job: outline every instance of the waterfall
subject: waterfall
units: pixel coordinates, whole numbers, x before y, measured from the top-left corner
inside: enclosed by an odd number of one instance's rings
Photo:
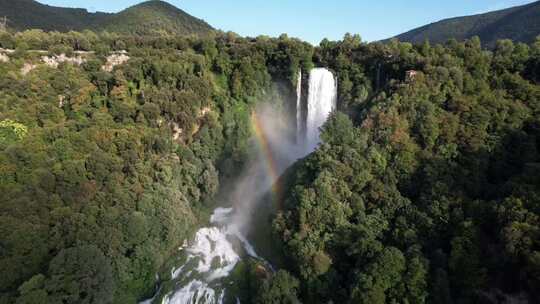
[[[296,134],[297,142],[301,140],[302,138],[302,74],[301,69],[298,73],[297,88],[297,98],[296,107],[297,111],[296,112],[297,132]]]
[[[307,107],[306,141],[308,148],[313,149],[320,143],[320,133],[319,129],[325,122],[332,111],[336,108],[337,96],[337,84],[333,74],[328,70],[324,68],[316,68],[311,70],[309,81],[309,89]]]

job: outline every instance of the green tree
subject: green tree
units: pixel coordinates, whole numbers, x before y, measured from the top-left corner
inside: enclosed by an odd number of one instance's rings
[[[96,246],[88,245],[61,250],[50,262],[48,274],[50,278],[46,283],[46,289],[50,296],[51,303],[112,303],[113,297],[114,284],[110,262]]]
[[[296,304],[301,303],[298,298],[299,284],[298,280],[286,271],[280,270],[274,274],[271,278],[264,281],[254,302],[258,304]]]

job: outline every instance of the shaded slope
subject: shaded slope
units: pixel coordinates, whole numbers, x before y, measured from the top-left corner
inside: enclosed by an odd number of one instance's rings
[[[79,30],[87,28],[92,28],[109,17],[110,14],[104,13],[90,13],[84,9],[64,8],[45,5],[32,0],[0,0],[0,17],[6,17],[8,20],[7,26],[16,30],[21,30],[37,28],[49,31],[54,30],[60,31]]]
[[[424,26],[396,36],[401,41],[406,41],[414,43],[421,43],[427,40],[433,43],[443,43],[452,38],[459,40],[469,39],[474,36],[479,36],[484,45],[488,47],[493,47],[497,39],[510,39],[517,41],[528,43],[534,41],[535,37],[540,34],[540,1],[526,5],[472,16],[458,17],[444,20]]]
[[[63,32],[73,30],[81,31],[86,29],[93,30],[104,30],[127,34],[153,35],[162,34],[178,35],[205,34],[210,32],[214,29],[205,22],[192,16],[170,4],[163,1],[154,0],[141,3],[115,14],[103,13],[90,13],[84,9],[54,7],[42,4],[32,0],[0,0],[0,17],[8,17],[8,27],[19,31],[29,29],[42,29],[48,31],[59,31]]]

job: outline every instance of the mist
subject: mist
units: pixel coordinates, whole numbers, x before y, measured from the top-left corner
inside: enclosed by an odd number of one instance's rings
[[[244,235],[250,234],[251,221],[264,199],[283,172],[295,162],[309,154],[313,149],[312,145],[308,145],[302,140],[296,140],[296,121],[291,121],[287,112],[283,109],[271,104],[264,104],[256,108],[254,115],[259,123],[261,133],[267,144],[265,148],[260,139],[252,138],[253,144],[257,146],[255,156],[248,164],[236,182],[229,196],[229,200],[233,205],[235,212],[233,222]],[[273,163],[268,160],[272,157]]]
[[[252,118],[255,122],[259,130],[253,144],[257,146],[256,155],[249,163],[236,182],[229,197],[235,210],[233,221],[243,235],[249,235],[252,220],[256,218],[255,213],[260,207],[269,208],[269,206],[260,206],[264,202],[263,197],[269,193],[279,178],[293,163],[309,154],[317,148],[320,142],[320,128],[325,122],[331,112],[336,108],[337,96],[337,84],[333,74],[325,68],[313,68],[309,74],[309,82],[307,100],[302,100],[302,73],[299,73],[296,91],[296,104],[286,100],[285,104],[295,104],[295,109],[291,112],[291,107],[281,106],[280,99],[262,103],[255,109]],[[273,197],[274,200],[282,199]]]

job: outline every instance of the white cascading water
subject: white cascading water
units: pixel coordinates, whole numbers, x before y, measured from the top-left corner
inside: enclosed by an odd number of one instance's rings
[[[178,288],[163,298],[162,304],[217,304],[222,303],[225,296],[226,281],[221,280],[227,277],[241,259],[230,240],[236,238],[248,255],[257,258],[255,251],[240,232],[237,225],[232,222],[234,210],[230,208],[217,208],[212,215],[210,220],[213,227],[206,227],[198,230],[192,244],[181,249],[186,253],[186,259],[182,266],[171,270],[171,276],[173,280],[180,278]]]
[[[211,225],[198,230],[193,240],[179,249],[185,256],[178,267],[171,269],[171,275],[176,287],[163,296],[161,304],[220,304],[224,302],[228,285],[232,283],[227,277],[244,257],[248,256],[264,262],[256,253],[254,248],[245,237],[245,228],[250,222],[248,218],[256,209],[255,205],[276,181],[276,176],[268,175],[263,161],[259,158],[236,184],[234,194],[237,208],[218,208],[214,210],[210,220]],[[290,128],[278,119],[284,116],[266,109],[261,110],[262,127],[277,164],[278,175],[298,159],[312,152],[319,142],[319,130],[336,106],[337,90],[333,74],[325,68],[312,69],[310,75],[306,138],[288,144],[284,139]],[[302,82],[300,73],[297,88],[297,131],[301,133],[305,125],[302,120],[305,115],[301,112]],[[139,304],[155,303],[155,297]]]
[[[296,133],[297,142],[301,141],[302,135],[302,102],[301,104],[302,96],[302,74],[301,69],[298,73],[297,88],[297,98],[296,107],[297,111],[296,115],[297,129],[297,135]]]
[[[308,100],[307,107],[307,118],[306,143],[309,149],[314,149],[320,143],[320,133],[319,129],[325,122],[332,111],[336,108],[337,98],[337,83],[332,73],[327,68],[315,68],[310,71]]]

